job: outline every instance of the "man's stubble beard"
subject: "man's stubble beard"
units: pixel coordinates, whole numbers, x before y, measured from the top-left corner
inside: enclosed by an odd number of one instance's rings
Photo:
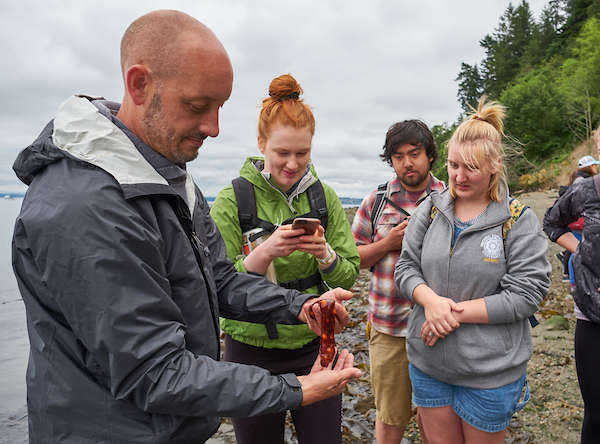
[[[417,187],[423,183],[428,179],[429,175],[429,171],[425,172],[427,173],[422,174],[418,174],[417,176],[410,178],[408,178],[404,175],[400,177],[400,181],[405,184],[411,187]]]
[[[198,151],[193,156],[186,156],[179,147],[177,137],[175,131],[169,126],[162,110],[162,104],[161,100],[160,89],[157,89],[142,120],[142,124],[146,138],[150,147],[174,163],[182,164],[193,160],[198,156]]]

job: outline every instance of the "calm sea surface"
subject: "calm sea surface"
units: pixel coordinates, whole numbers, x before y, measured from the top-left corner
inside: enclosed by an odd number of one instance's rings
[[[11,200],[0,197],[0,401],[0,413],[12,413],[26,405],[26,398],[25,375],[29,350],[24,305],[20,295],[12,269],[11,252],[12,235],[15,221],[22,203],[22,198],[16,198]]]

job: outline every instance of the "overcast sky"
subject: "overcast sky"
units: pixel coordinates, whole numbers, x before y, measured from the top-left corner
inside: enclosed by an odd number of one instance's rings
[[[261,101],[267,94],[270,81],[281,74],[291,73],[303,87],[305,101],[313,106],[317,125],[311,154],[319,177],[334,188],[340,197],[363,197],[380,183],[393,178],[393,170],[379,159],[386,132],[390,125],[403,119],[420,118],[429,126],[455,122],[460,112],[455,79],[462,63],[477,64],[486,56],[478,42],[487,34],[492,34],[510,2],[501,0],[374,0],[366,1],[344,0],[213,0],[168,1],[80,0],[0,0],[0,114],[0,194],[24,193],[26,188],[13,173],[12,164],[19,151],[31,143],[54,114],[60,103],[72,94],[98,95],[120,103],[123,93],[119,62],[120,39],[128,25],[139,16],[156,9],[177,9],[192,15],[213,30],[228,51],[234,68],[233,93],[221,113],[219,137],[206,140],[197,159],[187,166],[206,196],[214,196],[237,175],[246,157],[259,154],[256,141],[256,127]],[[537,19],[547,0],[532,0],[528,3]]]

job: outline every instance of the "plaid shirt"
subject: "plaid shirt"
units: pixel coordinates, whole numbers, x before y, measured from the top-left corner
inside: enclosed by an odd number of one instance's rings
[[[395,285],[394,278],[395,267],[400,256],[401,250],[389,251],[373,268],[369,289],[369,307],[368,320],[373,328],[383,333],[394,336],[404,337],[407,332],[407,322],[412,306],[412,302],[404,298]],[[392,205],[386,202],[381,215],[375,228],[375,235],[372,241],[373,230],[371,223],[371,215],[377,194],[377,189],[364,199],[358,209],[353,221],[352,231],[357,246],[369,244],[384,238],[391,228],[399,223],[403,218]],[[397,177],[388,183],[389,196],[390,200],[411,214],[432,190],[442,191],[447,185],[430,174],[431,180],[417,202],[411,200]]]

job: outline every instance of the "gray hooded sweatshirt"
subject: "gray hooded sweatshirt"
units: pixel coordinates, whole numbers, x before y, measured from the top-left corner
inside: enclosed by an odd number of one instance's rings
[[[423,307],[415,305],[408,322],[407,349],[409,361],[420,370],[434,378],[455,385],[476,388],[497,388],[518,380],[526,372],[527,364],[533,352],[528,317],[534,314],[549,289],[551,267],[546,256],[547,240],[532,209],[525,209],[503,240],[503,223],[510,218],[509,198],[505,198],[502,203],[492,202],[479,220],[460,234],[452,248],[451,244],[454,230],[454,200],[448,188],[440,193],[434,192],[419,207],[407,226],[401,257],[396,267],[395,276],[396,284],[407,298],[412,300],[413,291],[419,284],[426,284],[440,296],[450,298],[456,302],[484,298],[489,316],[489,324],[464,324],[431,347],[424,346],[420,337],[420,329],[426,319]],[[438,214],[430,221],[432,202],[439,209]]]

